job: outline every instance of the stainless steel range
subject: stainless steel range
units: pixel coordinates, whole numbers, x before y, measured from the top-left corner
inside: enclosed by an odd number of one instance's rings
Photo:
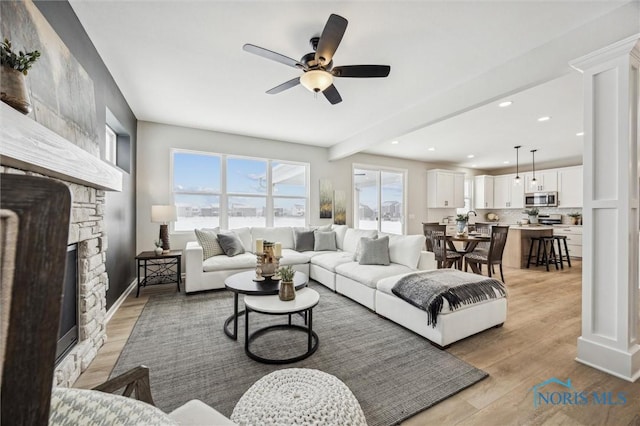
[[[538,216],[538,220],[540,224],[551,225],[557,224],[561,224],[562,222],[562,215],[560,214],[541,214]]]

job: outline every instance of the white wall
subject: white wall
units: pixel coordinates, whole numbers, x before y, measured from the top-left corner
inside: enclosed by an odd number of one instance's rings
[[[407,194],[407,233],[412,234],[422,234],[422,222],[427,221],[426,190],[426,170],[434,168],[451,168],[436,164],[365,154],[358,154],[333,162],[328,161],[328,149],[324,148],[210,131],[142,121],[138,121],[137,168],[137,251],[153,249],[153,241],[158,238],[159,225],[150,221],[151,204],[168,204],[171,200],[170,163],[170,149],[177,148],[190,150],[252,156],[310,163],[310,224],[332,223],[332,219],[319,219],[319,180],[324,178],[332,180],[334,190],[344,190],[347,195],[347,224],[352,225],[353,218],[352,193],[352,163],[408,169]],[[193,233],[171,233],[171,248],[180,249],[184,248],[187,242],[195,239]],[[478,174],[475,170],[455,168],[471,175]]]

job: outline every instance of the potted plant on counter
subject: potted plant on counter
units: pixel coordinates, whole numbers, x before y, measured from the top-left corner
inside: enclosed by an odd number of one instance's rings
[[[27,114],[32,110],[24,76],[28,75],[28,71],[40,56],[40,52],[36,50],[29,52],[20,51],[17,53],[12,50],[11,42],[6,38],[0,44],[0,99],[23,114]]]
[[[571,225],[578,225],[581,219],[581,215],[582,216],[580,212],[573,212],[568,214],[569,218],[570,216],[570,221]]]
[[[529,223],[532,224],[537,224],[538,222],[538,218],[539,210],[536,208],[532,208],[524,211],[523,212],[523,213],[528,215]]]

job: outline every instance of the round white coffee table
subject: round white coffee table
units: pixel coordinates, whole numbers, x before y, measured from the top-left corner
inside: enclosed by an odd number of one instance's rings
[[[245,352],[250,358],[259,362],[270,364],[286,364],[296,362],[309,357],[317,350],[319,343],[319,339],[317,335],[313,330],[312,325],[313,308],[319,303],[319,294],[314,289],[306,288],[297,291],[295,299],[290,301],[284,301],[280,300],[278,295],[258,296],[247,295],[244,299],[245,309]],[[261,357],[250,351],[250,343],[259,336],[270,331],[278,329],[290,329],[303,331],[308,334],[307,345],[307,351],[303,354],[294,357],[283,359],[273,359]],[[288,315],[288,323],[273,325],[259,329],[250,334],[249,329],[249,312],[256,312],[271,315]],[[306,326],[297,325],[291,323],[291,314],[304,313]]]
[[[343,382],[333,375],[314,369],[291,368],[275,371],[263,377],[256,382],[245,392],[236,405],[231,416],[231,420],[241,425],[341,425],[366,426],[366,419],[358,401],[352,392]]]

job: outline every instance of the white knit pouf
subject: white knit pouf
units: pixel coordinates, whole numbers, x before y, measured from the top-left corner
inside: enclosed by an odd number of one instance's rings
[[[295,424],[316,425],[366,425],[364,414],[356,398],[347,386],[336,377],[318,370],[293,368],[275,371],[265,376],[252,385],[236,404],[230,419],[241,425],[291,425]]]

